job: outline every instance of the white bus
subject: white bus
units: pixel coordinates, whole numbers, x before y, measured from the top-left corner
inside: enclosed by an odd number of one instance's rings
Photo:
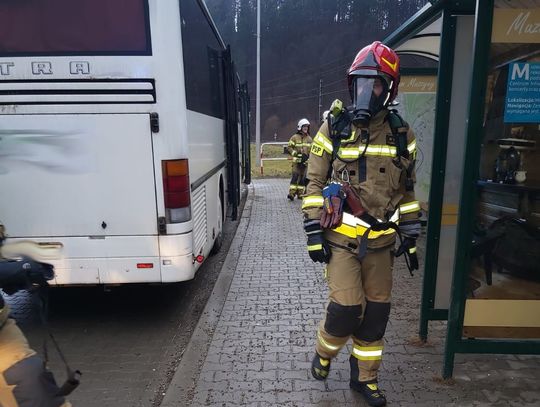
[[[12,240],[58,241],[64,245],[63,259],[54,262],[57,285],[138,283],[143,282],[177,282],[191,279],[204,259],[221,245],[223,223],[228,207],[235,218],[240,194],[241,173],[249,178],[249,127],[238,118],[248,119],[247,86],[240,86],[230,56],[202,0],[26,0],[22,1],[0,1],[0,220]]]

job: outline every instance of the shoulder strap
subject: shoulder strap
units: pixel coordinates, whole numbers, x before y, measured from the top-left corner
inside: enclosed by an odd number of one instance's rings
[[[388,122],[395,140],[396,150],[396,157],[403,157],[409,159],[410,155],[408,148],[407,132],[409,128],[408,123],[400,116],[396,110],[392,109],[387,116]],[[407,168],[405,168],[406,174],[405,187],[407,191],[412,191],[414,187],[414,183],[412,179],[412,174],[414,166],[414,160],[411,160]]]
[[[406,158],[409,158],[409,152],[407,147],[408,143],[407,138],[407,131],[409,126],[405,120],[400,116],[396,110],[393,109],[388,111],[387,120],[393,134],[396,147],[396,155]]]

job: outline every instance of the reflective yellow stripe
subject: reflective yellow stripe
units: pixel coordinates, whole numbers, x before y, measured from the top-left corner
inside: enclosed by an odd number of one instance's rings
[[[308,245],[308,251],[310,251],[321,250],[322,248],[322,244],[317,244],[315,245]]]
[[[362,347],[355,345],[353,346],[352,355],[360,360],[378,360],[382,359],[382,355],[383,347]]]
[[[302,209],[306,208],[315,207],[322,207],[324,202],[324,200],[322,196],[315,196],[311,195],[313,196],[307,196],[303,198],[302,207]]]
[[[413,247],[408,250],[410,254],[412,254],[416,252],[416,247]]]
[[[403,214],[415,212],[420,210],[420,208],[419,201],[411,201],[411,202],[401,205],[400,204],[399,210],[400,208],[400,213]]]
[[[338,151],[338,156],[342,158],[357,158],[360,156],[360,152],[358,148],[340,148]]]
[[[353,130],[350,137],[349,138],[342,141],[343,142],[347,143],[348,142],[353,141],[355,136],[356,130]]]
[[[331,230],[344,235],[351,238],[355,239],[360,236],[363,236],[367,229],[370,227],[369,224],[354,216],[348,213],[344,212],[342,221],[341,225]],[[395,233],[395,230],[391,228],[385,230],[379,231],[375,231],[371,230],[368,235],[368,239],[375,239],[383,235],[391,235]]]
[[[366,150],[366,155],[379,156],[392,156],[392,157],[396,156],[397,152],[395,147],[386,145],[368,145],[367,149]],[[358,148],[363,152],[365,147],[362,145]]]
[[[412,142],[408,144],[407,148],[409,152],[409,153],[414,154],[416,151],[416,140],[413,140]]]
[[[359,147],[353,148],[340,148],[338,154],[341,158],[355,158],[365,151],[365,155],[372,156],[382,156],[395,157],[397,153],[396,147],[387,145],[375,145],[369,144],[366,149],[365,145],[361,144]],[[414,139],[407,147],[409,153],[414,154],[416,153],[416,142]]]
[[[318,329],[317,333],[317,336],[319,341],[321,345],[331,351],[336,351],[340,349],[342,347],[340,346],[332,345],[325,341]]]
[[[321,146],[327,153],[331,154],[333,150],[333,146],[331,141],[324,134],[320,132],[318,132],[313,141],[313,143],[315,143]]]

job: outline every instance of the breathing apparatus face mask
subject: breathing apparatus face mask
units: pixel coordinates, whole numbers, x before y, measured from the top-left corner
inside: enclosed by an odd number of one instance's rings
[[[367,127],[372,117],[382,110],[385,105],[388,101],[390,95],[387,82],[379,77],[375,76],[369,77],[357,76],[353,82],[353,124],[359,127]]]

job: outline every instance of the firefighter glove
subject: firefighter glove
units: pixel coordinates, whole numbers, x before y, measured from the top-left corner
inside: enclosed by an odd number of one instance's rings
[[[327,263],[330,261],[331,253],[328,244],[324,238],[322,228],[319,220],[304,220],[304,228],[306,232],[307,238],[308,253],[310,257],[314,262]]]
[[[323,209],[320,222],[322,228],[335,228],[341,224],[343,212],[343,205],[346,198],[346,195],[342,188],[342,185],[338,183],[332,182],[325,187],[322,192],[323,196]]]
[[[421,229],[421,225],[419,220],[413,220],[411,221],[402,221],[399,226],[401,234],[405,237],[413,239],[417,239],[420,235]]]
[[[301,153],[301,161],[299,161],[303,164],[307,162],[309,157],[308,155],[303,153],[302,155]]]
[[[418,259],[416,251],[416,239],[411,238],[409,237],[405,237],[402,242],[395,255],[397,258],[403,254],[405,255],[407,265],[412,275],[412,270],[418,270],[419,266]]]

